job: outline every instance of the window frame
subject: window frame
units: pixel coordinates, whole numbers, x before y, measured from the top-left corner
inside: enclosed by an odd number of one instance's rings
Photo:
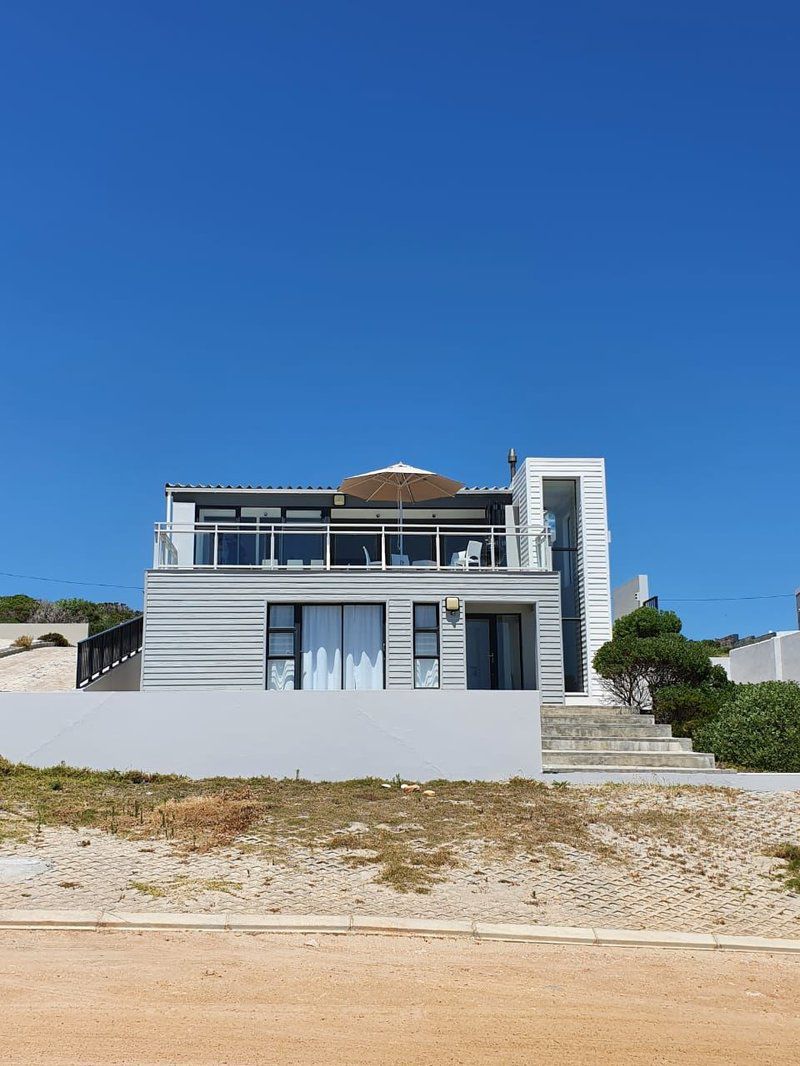
[[[437,601],[425,601],[412,603],[412,654],[413,688],[422,690],[436,688],[440,690],[442,686],[441,665],[441,603]],[[437,686],[417,686],[417,661],[435,659],[437,663]],[[436,637],[436,654],[417,655],[416,646],[417,633],[434,633]],[[417,607],[432,607],[436,613],[436,623],[435,627],[417,625]]]
[[[290,659],[294,660],[295,678],[294,691],[304,691],[302,684],[302,613],[304,607],[338,607],[342,618],[341,632],[344,633],[344,607],[375,606],[380,607],[382,612],[381,637],[382,663],[382,688],[374,691],[385,691],[387,678],[387,605],[384,601],[346,602],[332,602],[318,601],[297,603],[293,602],[272,601],[267,604],[266,647],[266,666],[265,687],[266,691],[285,691],[269,689],[269,667],[270,661],[284,662]],[[292,632],[294,636],[294,656],[270,655],[270,636],[272,632],[281,633]],[[271,616],[273,608],[290,607],[294,612],[294,622],[292,627],[271,625]],[[344,657],[342,654],[341,669],[341,689],[336,691],[356,691],[344,688]]]

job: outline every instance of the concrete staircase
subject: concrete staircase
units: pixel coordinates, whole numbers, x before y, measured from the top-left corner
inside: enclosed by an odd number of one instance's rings
[[[587,706],[583,707],[543,705],[541,709],[543,764],[544,771],[559,772],[580,770],[629,771],[715,771],[714,754],[693,752],[691,740],[673,737],[670,725],[656,725],[652,714],[643,714],[626,707]]]

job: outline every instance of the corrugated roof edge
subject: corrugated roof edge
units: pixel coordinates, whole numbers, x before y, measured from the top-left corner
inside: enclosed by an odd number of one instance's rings
[[[227,485],[165,483],[165,494],[171,491],[236,492],[281,492],[312,493],[335,493],[340,491],[337,486],[289,486]],[[511,486],[466,486],[458,491],[461,493],[510,492]]]

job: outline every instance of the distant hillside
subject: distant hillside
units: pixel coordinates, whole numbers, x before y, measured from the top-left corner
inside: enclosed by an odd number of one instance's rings
[[[51,623],[88,622],[90,635],[101,631],[138,616],[141,612],[137,611],[122,603],[108,602],[94,602],[79,598],[71,598],[54,601],[33,598],[24,594],[0,597],[0,623]]]

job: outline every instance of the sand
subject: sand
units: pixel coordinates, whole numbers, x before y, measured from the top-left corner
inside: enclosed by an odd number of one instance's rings
[[[240,935],[228,933],[28,932],[0,933],[0,1063],[39,1064],[178,1064],[347,1063],[492,1063],[682,1064],[796,1064],[800,1038],[800,959],[790,956],[668,950],[578,948],[393,937]]]

